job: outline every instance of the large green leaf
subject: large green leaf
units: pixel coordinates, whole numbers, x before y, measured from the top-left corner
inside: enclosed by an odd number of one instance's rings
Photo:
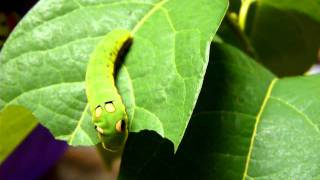
[[[257,0],[249,14],[247,21],[246,30],[255,49],[260,61],[278,75],[282,76],[295,75],[304,73],[316,62],[318,50],[320,47],[320,38],[319,34],[320,30],[320,0],[305,0],[301,1],[291,0]]]
[[[41,0],[19,24],[6,43],[1,54],[0,75],[0,109],[12,105],[22,105],[31,110],[37,119],[53,133],[56,138],[68,141],[72,145],[92,145],[98,143],[98,138],[91,122],[85,93],[84,80],[87,62],[90,54],[101,37],[111,30],[117,28],[124,28],[132,31],[134,38],[134,42],[121,67],[117,79],[117,85],[124,100],[129,115],[131,132],[137,132],[143,129],[153,130],[172,141],[177,148],[184,133],[200,90],[208,60],[208,54],[209,45],[225,13],[228,4],[226,0],[125,0],[118,1],[108,0],[89,1],[85,0]]]
[[[313,179],[318,179],[320,175],[320,138],[319,134],[320,118],[320,75],[279,79],[252,59],[237,49],[228,45],[219,45],[215,44],[212,53],[203,87],[194,113],[177,153],[173,154],[172,144],[166,140],[156,136],[152,139],[148,136],[142,134],[130,137],[123,157],[121,177],[139,177],[136,179],[147,179],[153,176],[159,177],[158,173],[161,168],[161,178],[166,177],[181,179]]]
[[[0,165],[6,158],[25,137],[34,128],[37,123],[37,121],[30,111],[20,106],[10,106],[0,112]],[[19,116],[16,115],[18,114]]]
[[[319,85],[320,75],[312,76],[278,79],[259,65],[235,48],[220,44],[214,51],[214,64],[210,64],[203,90],[201,93],[195,115],[191,121],[185,137],[182,143],[177,159],[190,167],[183,166],[185,172],[187,167],[205,180],[213,178],[222,179],[303,179],[320,178],[320,138],[319,134],[320,118],[320,89]],[[189,154],[197,154],[197,158],[191,158]],[[220,82],[213,85],[212,82]]]

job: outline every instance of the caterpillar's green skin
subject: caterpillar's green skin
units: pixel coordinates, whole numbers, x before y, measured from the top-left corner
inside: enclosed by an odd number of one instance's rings
[[[87,98],[89,103],[94,125],[95,125],[104,148],[113,151],[117,151],[122,148],[128,135],[128,117],[125,110],[125,107],[115,85],[114,74],[114,66],[118,56],[123,47],[127,45],[132,40],[130,32],[126,30],[114,30],[110,32],[100,41],[91,55],[87,68],[85,81]],[[114,112],[107,111],[106,107],[114,107]],[[119,131],[119,127],[121,127],[122,131]],[[116,126],[120,123],[120,126]],[[96,115],[101,115],[97,117]]]

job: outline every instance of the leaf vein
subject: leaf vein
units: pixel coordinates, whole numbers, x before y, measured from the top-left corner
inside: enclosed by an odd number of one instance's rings
[[[68,144],[72,144],[76,134],[78,131],[80,127],[81,129],[81,125],[84,119],[86,113],[89,107],[89,104],[87,104],[84,109],[81,115],[80,119],[77,123],[76,127],[73,132],[70,136],[68,143]]]
[[[249,148],[248,153],[246,160],[246,162],[243,176],[242,180],[243,180],[248,176],[248,172],[250,161],[251,156],[252,154],[254,142],[257,131],[258,126],[261,119],[262,114],[271,95],[273,88],[276,83],[278,79],[276,78],[272,80],[268,87],[266,95],[263,101],[260,109],[257,115],[255,124],[253,132],[251,139]]]
[[[39,91],[45,89],[57,86],[62,86],[68,84],[83,84],[83,81],[77,81],[75,82],[65,82],[61,83],[61,82],[45,86],[34,89],[33,89],[23,92],[17,96],[10,100],[6,102],[6,105],[1,109],[5,109],[5,108],[16,100],[20,98],[20,97],[24,95],[35,91]]]
[[[272,96],[270,98],[279,102],[280,102],[285,105],[289,107],[301,115],[306,121],[307,122],[313,127],[314,127],[315,131],[318,133],[320,133],[319,127],[304,113],[298,109],[298,108],[291,104],[280,98],[279,98]]]
[[[101,4],[97,5],[88,6],[77,8],[73,10],[59,16],[56,16],[53,18],[43,21],[43,23],[39,24],[31,29],[35,29],[40,27],[54,20],[58,19],[63,18],[68,15],[78,10],[82,10],[88,8],[103,7],[107,7],[111,6],[124,4],[129,3],[135,4],[148,5],[155,5],[153,4],[146,3],[130,2],[123,1],[121,2],[116,2],[108,4],[102,5]],[[10,57],[11,60],[28,53],[31,52],[35,52],[33,49],[32,51],[28,51],[23,53],[16,56]],[[64,46],[65,44],[61,45],[59,45],[52,48],[50,49],[55,49],[55,48],[60,46]],[[49,49],[44,49],[46,50],[36,50],[39,51],[45,51]],[[30,31],[27,32],[23,34],[26,34],[32,32]],[[80,40],[78,39],[74,40],[71,40],[71,42],[73,41]],[[20,36],[13,37],[16,38],[17,38],[22,35],[18,35]],[[69,44],[68,42],[67,44]]]

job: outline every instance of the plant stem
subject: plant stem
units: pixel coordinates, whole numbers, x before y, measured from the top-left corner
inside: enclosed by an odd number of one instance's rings
[[[247,16],[247,14],[249,10],[251,4],[257,0],[242,0],[240,9],[239,14],[239,26],[242,31],[246,30],[245,29],[246,22]]]
[[[227,24],[230,28],[236,35],[238,37],[241,44],[242,48],[247,54],[253,58],[257,58],[256,54],[253,47],[252,46],[249,40],[242,30],[241,29],[236,18],[229,12],[228,12],[225,18]]]

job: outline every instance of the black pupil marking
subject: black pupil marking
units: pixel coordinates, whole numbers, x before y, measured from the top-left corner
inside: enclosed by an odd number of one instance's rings
[[[121,120],[121,131],[125,131],[126,125],[125,121],[123,120]]]
[[[101,106],[99,105],[94,109],[96,110],[100,107],[101,109]]]
[[[113,101],[109,101],[105,102],[105,106],[107,104],[113,104]]]

